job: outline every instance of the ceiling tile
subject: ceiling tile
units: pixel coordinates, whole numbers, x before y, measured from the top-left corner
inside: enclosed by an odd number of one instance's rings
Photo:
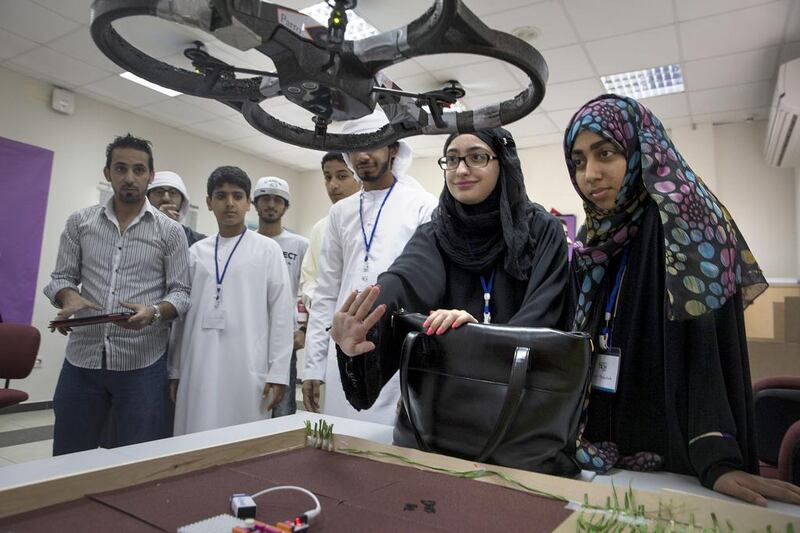
[[[421,74],[421,73],[426,72],[416,59],[409,59],[391,66],[383,70],[393,81],[400,78]]]
[[[243,138],[251,137],[258,132],[242,119],[241,123],[227,118],[216,118],[211,120],[192,124],[181,128],[185,130],[221,142],[226,141],[230,141]]]
[[[209,98],[197,97],[189,95],[183,95],[182,99],[200,108],[212,113],[217,116],[222,117],[242,117],[241,113],[237,110],[216,100]]]
[[[88,25],[90,21],[90,8],[92,4],[92,0],[33,0],[35,3],[47,8],[73,21],[81,24]]]
[[[562,132],[566,130],[572,118],[579,108],[577,106],[573,109],[567,109],[565,110],[548,112],[547,114],[551,120]]]
[[[766,48],[718,57],[685,62],[683,66],[684,83],[687,89],[693,91],[740,84],[771,79],[777,75],[779,46]]]
[[[575,25],[579,35],[584,40],[594,40],[656,27],[673,23],[674,19],[671,2],[666,2],[662,0],[615,0],[611,9],[608,2],[599,2],[595,0],[565,0],[565,7]]]
[[[6,59],[11,58],[34,48],[38,45],[34,42],[1,29],[0,30],[0,59]]]
[[[532,113],[512,123],[505,126],[512,134],[515,138],[520,137],[527,137],[546,134],[558,133],[559,129],[549,118],[546,113]]]
[[[705,114],[756,108],[767,107],[773,95],[774,83],[771,81],[746,84],[737,86],[689,92],[688,95],[693,117],[698,114]]]
[[[547,111],[567,110],[569,109],[576,110],[592,98],[605,93],[605,91],[601,83],[598,79],[587,79],[583,80],[550,85],[547,89],[545,97],[541,105],[542,110]]]
[[[267,100],[267,104],[262,104],[262,108],[277,119],[293,125],[308,129],[314,129],[314,124],[312,120],[314,115],[305,109],[293,103],[289,102],[283,105],[271,105]],[[280,103],[280,100],[275,101]]]
[[[663,27],[586,43],[586,47],[592,62],[600,75],[608,75],[680,62],[680,53],[674,25]]]
[[[659,119],[664,119],[674,117],[686,116],[689,115],[689,110],[688,99],[686,93],[671,94],[646,98],[638,100],[644,105],[654,112]]]
[[[692,116],[693,122],[698,124],[715,123],[746,122],[754,120],[763,120],[769,117],[769,107],[759,107],[761,108],[746,109],[694,115]]]
[[[431,0],[403,0],[401,1],[385,2],[365,1],[359,2],[356,11],[361,17],[382,32],[401,27],[406,25],[420,17],[434,4]],[[317,2],[312,0],[309,5]]]
[[[169,100],[170,98],[158,92],[122,78],[117,75],[113,75],[107,78],[85,86],[84,89],[90,93],[99,95],[119,101],[124,102],[127,107],[140,107],[152,104],[161,101]]]
[[[9,63],[22,66],[39,74],[40,79],[45,79],[57,84],[61,84],[70,88],[85,85],[107,77],[110,73],[72,58],[54,50],[44,47],[39,47],[14,58]]]
[[[691,19],[700,18],[750,7],[761,4],[767,3],[773,0],[704,0],[700,1],[694,0],[675,0],[679,22]]]
[[[479,96],[466,97],[462,100],[469,110],[473,110],[490,105],[496,104],[506,100],[514,98],[521,90],[514,89],[516,90],[506,91],[496,93],[479,95]]]
[[[484,55],[470,54],[454,53],[452,54],[438,54],[419,56],[414,59],[420,66],[434,74],[436,74],[438,70],[443,69],[485,62],[488,58]]]
[[[43,44],[77,29],[79,24],[28,0],[5,0],[0,3],[0,27],[20,36]]]
[[[84,27],[72,33],[48,43],[48,47],[70,56],[83,62],[112,73],[120,73],[125,70],[117,65],[103,54],[97,47],[92,38],[88,27]]]
[[[556,48],[547,50],[542,53],[547,63],[549,71],[549,76],[548,83],[558,83],[592,77],[596,74],[582,47],[578,45],[572,45],[566,47]],[[529,81],[525,75],[522,79],[517,79],[527,85]],[[522,72],[517,69],[516,72]]]
[[[545,0],[495,0],[489,1],[467,0],[470,9],[477,15],[488,15],[525,6],[531,4],[544,1]]]
[[[182,53],[184,49],[191,47],[197,37],[190,28],[177,23],[149,16],[137,16],[120,19],[114,23],[115,29],[124,39],[147,55],[157,59],[162,59]]]
[[[691,60],[730,54],[747,50],[763,48],[781,43],[789,7],[787,0],[700,19],[678,24],[684,60]]]
[[[441,85],[433,75],[427,71],[423,71],[422,73],[406,77],[398,78],[394,80],[397,85],[404,90],[415,92],[421,92],[433,90],[441,88]]]
[[[454,67],[440,69],[434,73],[438,86],[442,86],[449,80],[457,80],[464,88],[467,95],[479,96],[498,92],[498,87],[508,90],[521,90],[525,87],[513,77],[502,61],[496,60],[490,60],[475,65]]]
[[[164,121],[168,123],[181,126],[209,120],[216,117],[214,115],[192,104],[182,100],[180,96],[138,108],[148,113],[163,117]]]
[[[243,66],[265,71],[272,72],[276,71],[274,63],[270,57],[255,49],[244,51],[237,50],[217,40],[217,46],[228,51],[228,56],[233,55],[236,59],[236,64],[241,64]]]
[[[553,1],[547,1],[483,17],[483,22],[491,28],[510,33],[515,28],[526,25],[535,26],[541,33],[532,44],[539,50],[543,50],[563,46],[577,42],[578,39],[569,21],[566,16],[560,3]]]

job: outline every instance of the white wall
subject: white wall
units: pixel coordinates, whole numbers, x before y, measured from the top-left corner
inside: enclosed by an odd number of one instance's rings
[[[767,166],[763,161],[762,149],[765,137],[766,121],[759,121],[751,124],[745,123],[729,124],[715,127],[715,154],[717,173],[717,184],[714,191],[730,211],[767,278],[781,278],[798,279],[797,209],[794,170]]]
[[[795,241],[797,254],[796,257],[796,278],[800,281],[800,213],[797,212],[800,211],[800,167],[795,167],[795,207],[794,211],[795,215]]]
[[[117,135],[129,132],[153,142],[155,169],[169,169],[178,172],[185,180],[194,204],[199,205],[198,230],[213,234],[217,225],[205,206],[205,182],[211,171],[218,166],[226,164],[241,166],[253,179],[268,174],[285,177],[293,187],[297,181],[297,173],[292,170],[122,110],[76,94],[76,112],[69,117],[50,110],[51,86],[43,82],[0,68],[0,136],[52,150],[54,156],[32,324],[42,332],[40,355],[44,365],[25,380],[24,388],[30,395],[30,401],[51,400],[62,361],[67,338],[47,331],[47,325],[55,314],[55,310],[41,292],[55,264],[59,239],[64,223],[71,212],[98,202],[97,184],[105,179],[101,173],[105,162],[105,146]],[[294,212],[290,208],[285,225],[295,226]]]

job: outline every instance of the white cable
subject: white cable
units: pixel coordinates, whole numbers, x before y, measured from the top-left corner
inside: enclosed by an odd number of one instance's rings
[[[309,522],[320,514],[321,510],[321,504],[315,494],[304,488],[297,486],[280,486],[266,489],[251,495],[253,499],[266,493],[281,490],[294,490],[302,492],[311,497],[314,501],[316,506],[315,509],[305,512]]]

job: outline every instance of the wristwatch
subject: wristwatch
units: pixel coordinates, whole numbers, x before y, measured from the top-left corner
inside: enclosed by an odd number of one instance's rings
[[[154,314],[149,324],[150,326],[155,325],[161,322],[162,320],[162,314],[158,305],[155,304],[151,306],[154,308]]]

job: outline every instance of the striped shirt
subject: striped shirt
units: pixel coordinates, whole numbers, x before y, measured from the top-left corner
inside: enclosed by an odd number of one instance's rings
[[[71,215],[61,236],[56,266],[43,293],[58,307],[55,297],[64,288],[78,289],[84,298],[103,306],[103,313],[127,312],[119,302],[153,305],[163,301],[171,303],[182,317],[190,308],[190,287],[187,240],[181,225],[153,208],[147,200],[137,216],[121,235],[111,197],[106,205],[97,205],[79,210]],[[81,368],[101,369],[104,349],[106,356],[106,369],[120,371],[141,369],[154,363],[166,352],[170,325],[163,322],[137,331],[125,329],[112,324],[105,324],[77,327],[69,335],[65,357],[70,363]],[[90,316],[102,312],[85,308],[74,317]]]

